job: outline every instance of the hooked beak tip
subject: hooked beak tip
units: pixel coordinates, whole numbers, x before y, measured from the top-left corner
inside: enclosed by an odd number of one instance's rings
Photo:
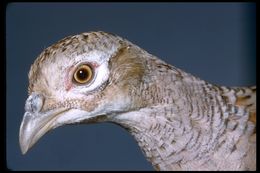
[[[27,153],[28,149],[29,148],[23,148],[21,147],[22,154],[25,155]]]
[[[27,152],[29,148],[29,146],[28,142],[26,142],[23,138],[23,134],[20,130],[19,138],[20,136],[20,138],[19,142],[21,151],[24,156]]]

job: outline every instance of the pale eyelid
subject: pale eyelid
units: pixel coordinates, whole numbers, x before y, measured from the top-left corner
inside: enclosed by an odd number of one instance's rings
[[[77,68],[74,68],[71,78],[71,81],[74,85],[79,86],[86,86],[91,85],[91,83],[95,80],[96,74],[96,70],[99,65],[97,64],[90,63],[86,62],[84,63],[84,62],[79,64],[75,67]],[[84,84],[83,82],[83,84],[79,83],[76,81],[75,82],[74,76],[78,69],[81,65],[84,65],[85,64],[89,66],[90,66],[90,67],[92,71],[92,75],[94,76],[92,76],[90,81]]]
[[[94,76],[95,75],[96,67],[100,66],[97,64],[99,63],[94,62],[84,61],[79,61],[81,62],[77,62],[73,64],[69,67],[67,68],[66,73],[64,84],[65,84],[65,90],[68,91],[77,86],[80,86],[74,82],[73,79],[74,74],[77,69],[77,67],[83,64],[90,64],[94,72]],[[94,80],[95,76],[92,78],[92,82]],[[88,83],[90,84],[93,82]]]
[[[108,81],[108,76],[109,72],[108,67],[108,60],[106,59],[107,60],[103,60],[102,63],[93,62],[87,61],[80,61],[75,63],[68,68],[67,71],[65,79],[65,87],[66,91],[72,91],[72,93],[80,93],[86,95],[86,94],[96,90],[104,84],[107,79]],[[73,81],[74,76],[73,78],[74,73],[81,64],[90,64],[93,70],[93,73],[94,75],[89,84],[78,84]]]

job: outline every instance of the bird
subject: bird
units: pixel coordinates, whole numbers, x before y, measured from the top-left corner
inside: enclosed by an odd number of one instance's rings
[[[165,62],[156,56],[151,54],[128,40],[115,34],[102,31],[92,31],[66,37],[43,50],[31,66],[28,76],[29,80],[28,97],[25,103],[25,110],[19,130],[19,141],[22,154],[26,153],[44,134],[58,127],[70,124],[85,124],[105,122],[113,123],[125,129],[133,136],[145,157],[157,171],[183,170],[197,171],[202,170],[256,170],[256,86],[231,87],[214,84],[208,82]]]

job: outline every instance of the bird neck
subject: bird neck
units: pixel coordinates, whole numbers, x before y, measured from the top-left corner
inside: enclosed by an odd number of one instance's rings
[[[141,109],[141,110],[134,112],[122,114],[117,116],[115,122],[123,127],[129,131],[131,135],[133,135],[141,149],[146,156],[146,157],[152,164],[156,170],[182,170],[185,163],[191,161],[192,159],[202,157],[202,146],[208,142],[209,136],[204,132],[200,129],[195,128],[191,123],[190,119],[187,115],[180,116],[176,114],[172,114],[174,111],[171,106],[166,106],[162,107],[156,106],[154,107]]]
[[[243,113],[241,109],[227,103],[226,99],[221,95],[218,87],[208,84],[204,81],[200,81],[192,77],[188,78],[186,76],[186,81],[182,80],[181,82],[176,81],[173,86],[165,85],[155,85],[146,91],[153,96],[144,93],[143,98],[150,97],[150,105],[141,109],[121,114],[114,117],[113,121],[127,129],[135,138],[146,157],[153,165],[156,170],[215,170],[222,169],[218,166],[222,165],[224,169],[232,169],[238,166],[227,163],[223,163],[223,156],[231,155],[238,140],[245,132],[246,123],[248,116]],[[236,114],[236,121],[230,117],[241,110],[240,114]],[[251,127],[247,126],[247,131],[253,131]],[[241,157],[234,156],[237,160]]]

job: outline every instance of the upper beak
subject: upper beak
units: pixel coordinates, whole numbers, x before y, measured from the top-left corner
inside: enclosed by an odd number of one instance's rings
[[[64,112],[68,110],[67,108],[59,108],[54,110],[48,111],[44,113],[40,112],[44,102],[44,97],[41,95],[36,93],[32,93],[28,98],[25,105],[25,113],[20,127],[19,138],[20,146],[23,154],[25,154],[28,150],[30,148],[46,133],[51,129],[55,127],[55,125],[54,121]]]
[[[44,97],[37,93],[32,93],[26,101],[25,108],[25,113],[20,127],[19,140],[21,150],[24,155],[42,136],[52,129],[65,124],[73,124],[82,122],[85,123],[93,121],[91,120],[96,120],[104,118],[104,116],[95,116],[98,115],[102,115],[101,112],[88,112],[83,110],[63,107],[43,112],[42,109],[44,102]]]

